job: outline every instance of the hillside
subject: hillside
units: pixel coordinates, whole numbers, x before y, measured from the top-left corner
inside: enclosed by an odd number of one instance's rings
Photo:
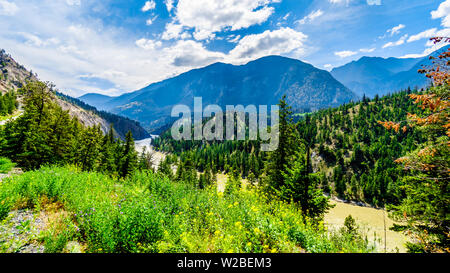
[[[301,136],[312,128],[313,136],[308,142],[313,144],[311,153],[312,167],[315,173],[320,174],[320,183],[325,192],[346,200],[366,203],[377,206],[387,203],[395,203],[402,199],[402,192],[398,189],[403,175],[394,160],[404,155],[415,148],[415,143],[422,141],[421,134],[410,129],[403,135],[393,135],[377,123],[381,120],[404,121],[408,113],[417,113],[421,111],[415,107],[406,90],[399,93],[372,100],[367,99],[358,103],[349,103],[336,108],[326,109],[307,115],[309,120],[307,125],[304,114],[296,125],[297,130]],[[182,162],[193,161],[196,169],[200,171],[210,168],[219,172],[229,172],[236,168],[243,178],[249,178],[256,182],[263,176],[267,153],[260,152],[260,143],[256,141],[236,141],[212,142],[207,145],[201,141],[173,141],[169,130],[160,138],[155,140],[154,146],[162,151],[174,153],[180,156]]]
[[[449,46],[446,46],[423,58],[395,58],[363,57],[356,61],[353,61],[341,67],[334,68],[331,73],[334,77],[360,96],[366,95],[373,98],[377,94],[381,96],[408,88],[426,88],[429,84],[429,80],[423,75],[416,73],[422,66],[432,64],[428,57],[432,56],[436,57],[441,52],[445,51]]]
[[[216,63],[206,67],[189,71],[178,76],[158,83],[152,84],[140,90],[107,100],[107,97],[90,94],[79,99],[92,103],[101,103],[103,109],[140,121],[146,128],[155,129],[167,123],[173,106],[178,104],[193,105],[194,97],[202,97],[204,105],[217,104],[222,107],[229,105],[275,105],[283,95],[287,95],[287,101],[298,112],[307,112],[329,107],[334,107],[358,98],[355,94],[332,77],[330,73],[316,68],[309,64],[296,60],[278,56],[268,56],[241,66],[235,66],[230,64]]]
[[[114,114],[104,111],[100,111],[91,105],[87,104],[80,100],[61,93],[57,93],[58,97],[63,100],[65,104],[69,104],[76,107],[84,110],[83,112],[92,113],[101,118],[108,126],[112,124],[115,131],[121,139],[125,139],[126,134],[131,131],[134,139],[139,140],[145,139],[150,137],[150,134],[141,126],[139,122]]]
[[[105,112],[100,112],[96,109],[82,102],[63,94],[56,92],[58,96],[55,96],[54,99],[63,110],[68,111],[72,117],[76,117],[84,126],[89,127],[96,125],[99,125],[103,133],[107,134],[112,123],[117,135],[124,139],[126,134],[130,129],[136,139],[144,139],[149,137],[149,134],[135,121]],[[4,50],[0,50],[0,91],[3,93],[10,90],[17,90],[24,86],[27,81],[38,81],[37,75],[34,74],[18,63],[9,55]],[[22,101],[20,95],[18,98],[19,102]]]
[[[0,51],[0,91],[3,93],[12,89],[15,90],[21,88],[26,81],[37,81],[37,76],[30,71],[27,71],[26,68],[19,64],[9,55],[2,49]]]

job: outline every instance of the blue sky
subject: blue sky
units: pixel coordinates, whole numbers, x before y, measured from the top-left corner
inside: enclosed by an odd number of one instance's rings
[[[0,0],[0,46],[13,56],[17,61],[36,72],[42,80],[54,82],[60,90],[75,97],[90,92],[115,95],[136,90],[150,84],[189,70],[217,62],[240,64],[268,55],[280,55],[298,59],[310,63],[319,68],[328,70],[364,56],[397,57],[422,57],[438,49],[430,43],[428,38],[434,36],[450,36],[450,0],[236,0],[74,0]]]

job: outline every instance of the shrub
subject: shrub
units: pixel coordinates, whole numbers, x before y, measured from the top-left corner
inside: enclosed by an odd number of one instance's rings
[[[40,210],[44,209],[43,199],[47,202],[60,202],[65,213],[64,228],[55,227],[46,232],[44,239],[46,251],[61,252],[68,240],[75,240],[86,246],[85,251],[90,252],[119,253],[136,252],[193,252],[197,253],[216,252],[220,253],[231,252],[340,252],[345,250],[349,252],[365,252],[372,251],[365,242],[354,242],[348,237],[341,234],[330,234],[322,224],[313,224],[303,218],[297,206],[277,200],[272,197],[254,190],[238,189],[228,194],[218,193],[215,187],[210,186],[202,190],[186,183],[175,183],[161,175],[144,172],[139,172],[125,180],[115,180],[102,174],[81,172],[72,167],[46,167],[36,171],[28,172],[20,176],[10,178],[0,185],[0,196],[2,200],[0,207],[0,217],[12,209],[20,206]]]

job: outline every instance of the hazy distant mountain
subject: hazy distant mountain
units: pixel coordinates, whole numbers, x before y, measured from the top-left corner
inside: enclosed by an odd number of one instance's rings
[[[409,87],[413,88],[417,87],[421,88],[426,87],[429,83],[428,79],[417,71],[424,65],[430,65],[429,56],[422,58],[404,58],[406,59],[397,58],[363,57],[357,61],[354,61],[343,66],[334,69],[330,72],[334,77],[360,96],[366,95],[372,97],[377,94],[382,95],[395,92]],[[435,56],[446,49],[448,46],[430,54]]]
[[[221,63],[216,63],[200,69],[195,69],[170,79],[150,85],[140,90],[110,99],[106,97],[90,94],[79,98],[99,108],[105,109],[139,121],[147,128],[152,129],[165,125],[171,112],[172,107],[177,104],[193,105],[194,97],[202,97],[204,106],[211,104],[217,104],[222,107],[226,105],[251,105],[272,105],[277,104],[283,95],[287,95],[287,102],[297,111],[309,111],[336,106],[359,98],[354,93],[338,81],[328,72],[314,67],[298,60],[277,56],[268,56],[241,66]]]
[[[104,107],[113,97],[108,96],[100,94],[93,93],[89,93],[77,98],[84,102],[95,107],[100,110],[104,110],[105,109]]]

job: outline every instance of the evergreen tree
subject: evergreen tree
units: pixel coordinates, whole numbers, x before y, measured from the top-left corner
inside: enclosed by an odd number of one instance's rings
[[[306,154],[304,146],[297,154],[295,159],[291,165],[283,172],[285,182],[278,191],[280,197],[285,200],[299,203],[302,210],[303,215],[307,216],[313,219],[321,219],[326,212],[331,207],[328,202],[329,198],[325,197],[322,190],[319,187],[319,179],[318,175],[309,173],[306,169],[308,168]]]
[[[288,164],[292,159],[294,152],[294,147],[298,144],[294,132],[294,126],[292,120],[292,116],[291,107],[287,105],[284,95],[279,104],[279,144],[278,149],[270,153],[267,163],[266,170],[267,177],[266,180],[266,192],[275,193],[285,184],[285,179],[283,172]]]
[[[129,131],[126,136],[125,144],[124,145],[122,155],[122,159],[120,167],[120,171],[119,173],[121,177],[126,177],[134,172],[137,168],[137,153],[135,149],[135,143],[133,139],[131,131]]]

